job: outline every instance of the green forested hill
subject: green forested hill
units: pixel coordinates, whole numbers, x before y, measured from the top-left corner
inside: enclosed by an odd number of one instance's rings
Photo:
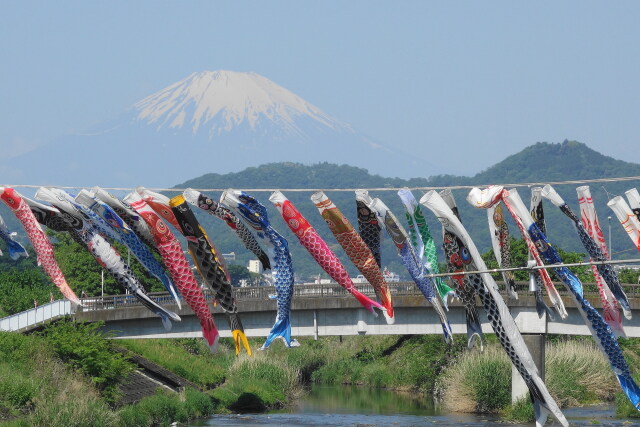
[[[318,188],[327,190],[327,194],[355,225],[355,204],[353,191],[329,191],[342,188],[442,187],[460,185],[476,185],[541,182],[588,179],[609,177],[640,176],[640,165],[607,157],[578,142],[566,141],[562,143],[538,143],[510,156],[472,177],[443,175],[406,180],[372,175],[362,168],[324,163],[309,166],[293,163],[268,164],[229,174],[210,173],[176,185],[176,188],[251,189],[299,189]],[[605,203],[612,195],[621,195],[629,188],[640,185],[638,181],[612,183],[592,184],[591,189],[605,234],[608,238],[608,216],[612,217],[611,223],[613,252],[621,252],[617,258],[636,258],[637,253],[616,218]],[[290,241],[295,270],[302,279],[322,272],[288,229],[277,212],[268,201],[269,191],[253,192],[269,209],[273,225]],[[243,265],[254,256],[247,251],[229,228],[218,219],[194,209],[220,250],[237,253],[238,263]],[[482,252],[490,248],[486,212],[471,207],[465,199],[468,190],[454,190],[463,221]],[[584,252],[569,220],[549,203],[545,203],[549,235],[553,243],[567,250]],[[284,192],[343,260],[353,275],[357,274],[328,230],[310,199],[311,191],[295,192]],[[383,264],[399,274],[405,273],[391,242],[386,238],[383,244]],[[403,210],[395,191],[372,190],[371,195],[382,198],[402,221]],[[0,212],[12,231],[18,231],[19,241],[27,242],[24,231],[8,208],[0,202]],[[555,186],[574,210],[578,209],[575,189],[577,184]],[[423,209],[438,245],[441,243],[441,228],[429,210]],[[525,186],[517,189],[527,205],[531,191]],[[0,264],[13,265],[6,255],[0,258]],[[207,193],[216,200],[221,191],[211,191]],[[470,156],[447,160],[465,162]],[[515,227],[511,222],[511,234],[518,238]],[[418,199],[424,191],[415,190],[414,194]],[[4,242],[0,240],[0,249],[5,250]]]
[[[332,189],[351,188],[441,187],[445,186],[543,182],[630,176],[640,176],[640,165],[617,160],[603,155],[578,142],[566,141],[560,144],[537,143],[472,177],[446,176],[421,177],[408,180],[370,175],[366,170],[346,165],[323,163],[310,166],[292,163],[276,163],[249,168],[243,171],[224,175],[212,173],[178,184],[175,188],[244,189],[294,189],[319,188],[327,190],[327,194],[355,225],[355,204],[353,191],[328,191]],[[612,216],[611,225],[613,232],[612,246],[614,252],[626,250],[619,258],[635,257],[635,250],[619,223],[606,204],[608,193],[619,194],[640,183],[633,181],[590,185],[603,228],[607,236],[608,216]],[[269,191],[254,193],[269,209],[273,225],[290,241],[296,272],[304,277],[321,271],[299,244],[268,200]],[[552,242],[564,249],[584,252],[570,222],[551,203],[545,203],[549,236]],[[490,248],[486,212],[471,207],[465,200],[467,190],[454,190],[460,208],[462,219],[482,252]],[[322,235],[350,269],[352,274],[356,274],[325,225],[309,198],[312,192],[290,192],[284,193]],[[205,214],[199,214],[213,239],[223,252],[236,252],[242,264],[252,257],[222,222]],[[384,200],[398,217],[403,219],[403,210],[395,191],[372,190],[371,194]],[[383,264],[399,273],[404,273],[391,242],[384,240]],[[554,186],[574,210],[578,210],[575,184]],[[441,241],[441,228],[428,210],[423,209],[438,245]],[[525,203],[529,202],[530,190],[524,186],[518,190]],[[209,195],[216,200],[220,195],[220,191],[209,191]],[[517,238],[517,231],[512,222],[510,230]],[[424,191],[417,190],[413,192],[418,199]],[[457,160],[464,163],[469,156]]]

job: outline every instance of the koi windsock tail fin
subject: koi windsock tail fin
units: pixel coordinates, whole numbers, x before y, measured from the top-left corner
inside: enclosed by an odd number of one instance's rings
[[[179,309],[181,309],[181,304],[180,297],[177,290],[175,286],[168,275],[164,274],[161,280],[165,288],[170,294],[173,297],[177,304]]]
[[[529,390],[529,395],[533,405],[536,422],[536,427],[543,427],[549,415],[556,419],[562,426],[566,427],[570,426],[568,422],[553,398],[549,393],[542,379],[535,372],[532,376],[522,377]]]
[[[235,352],[237,357],[240,352],[241,348],[241,344],[245,349],[250,357],[252,354],[251,349],[246,336],[241,322],[239,317],[237,313],[230,313],[228,314],[230,326],[235,345]]]
[[[172,325],[170,321],[181,321],[180,316],[173,312],[161,306],[157,303],[151,299],[141,289],[137,289],[134,294],[138,300],[140,302],[151,311],[160,317],[162,321],[164,327],[167,331],[171,330]]]
[[[636,383],[632,378],[620,375],[616,375],[623,391],[631,403],[636,409],[640,411],[640,389]]]
[[[358,301],[361,305],[377,317],[377,313],[374,310],[374,308],[378,308],[382,311],[385,310],[381,304],[371,299],[357,290],[353,289],[351,292],[352,294]]]
[[[440,319],[443,330],[444,338],[447,343],[453,343],[453,335],[451,327],[444,310],[442,306],[438,297],[434,296],[433,298],[429,300],[433,306],[437,313]]]
[[[535,300],[536,298],[536,310],[539,317],[541,319],[545,312],[547,312],[546,313],[549,319],[549,320],[554,321],[555,317],[551,308],[547,306],[543,299],[541,294],[536,293]]]
[[[209,316],[203,323],[201,320],[201,325],[203,336],[212,353],[216,352],[219,339],[219,333],[212,316]]]
[[[514,274],[507,274],[505,278],[506,289],[508,294],[508,298],[517,300],[518,299],[518,295],[516,291],[515,279],[513,275]]]
[[[77,296],[74,292],[64,280],[64,283],[56,283],[56,285],[63,296],[74,304],[78,306],[82,306],[80,299]]]
[[[470,307],[465,307],[466,316],[467,336],[467,345],[470,350],[478,343],[481,351],[483,351],[483,346],[484,336],[482,330],[482,328],[477,310],[475,306]]]
[[[260,349],[263,350],[267,349],[271,344],[273,340],[279,337],[282,338],[285,343],[286,347],[296,347],[300,345],[295,339],[291,340],[291,324],[289,315],[281,318],[277,319],[268,336],[264,344]]]
[[[387,324],[394,324],[395,322],[394,311],[391,294],[389,287],[385,283],[385,286],[383,286],[378,289],[374,288],[377,298],[380,302],[384,308],[382,311],[385,318]]]
[[[603,317],[605,321],[610,327],[617,339],[621,337],[626,338],[626,334],[623,327],[622,322],[618,308],[612,305],[609,305],[603,309]]]
[[[450,287],[443,281],[441,277],[437,277],[434,281],[437,289],[438,294],[440,295],[445,309],[448,311],[449,310],[448,305],[448,297],[454,298],[455,294],[454,290]]]
[[[23,256],[28,257],[29,255],[25,248],[19,243],[15,241],[9,240],[7,243],[9,251],[9,255],[12,260],[14,260],[14,261]]]
[[[549,413],[545,407],[537,400],[533,398],[531,398],[534,410],[534,414],[536,425],[536,427],[543,427],[545,424],[548,417]]]

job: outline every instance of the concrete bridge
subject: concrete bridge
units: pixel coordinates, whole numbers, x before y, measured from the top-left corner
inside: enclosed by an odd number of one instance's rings
[[[292,337],[337,335],[420,334],[443,334],[439,319],[413,282],[389,283],[393,298],[396,322],[389,326],[382,315],[376,317],[367,311],[345,290],[337,284],[322,285],[310,284],[295,286],[292,307]],[[79,321],[104,321],[103,330],[112,334],[114,338],[169,338],[202,337],[200,326],[194,314],[183,302],[181,311],[167,293],[149,294],[155,300],[179,313],[183,321],[173,323],[172,331],[165,331],[158,318],[129,295],[84,298],[82,307],[75,308],[67,301],[58,301],[0,320],[0,330],[26,331],[61,316],[70,315]],[[570,316],[562,322],[557,315],[554,320],[545,315],[540,319],[535,310],[535,299],[528,290],[528,283],[519,283],[515,286],[519,294],[519,300],[510,300],[502,294],[541,374],[544,379],[545,341],[546,334],[579,335],[591,335],[570,296],[561,283],[556,284]],[[276,301],[269,297],[275,293],[274,287],[248,287],[233,289],[247,337],[266,337],[274,323],[276,312]],[[629,337],[640,337],[640,285],[624,285],[634,315],[632,320],[624,320],[625,331]],[[464,307],[457,301],[450,301],[448,316],[454,334],[466,334]],[[512,402],[527,396],[528,390],[517,371],[512,367]],[[221,337],[231,336],[226,316],[218,306],[213,311]],[[600,300],[594,284],[585,284],[585,297],[597,308],[601,308]],[[484,333],[493,333],[483,309],[479,303],[478,308]],[[366,284],[357,286],[360,291],[374,297],[373,287]],[[207,299],[213,301],[212,294],[205,292]]]
[[[376,317],[363,308],[349,293],[337,284],[319,285],[313,284],[295,285],[292,306],[292,337],[315,336],[401,334],[443,334],[438,316],[412,282],[390,283],[395,312],[395,323],[389,326],[381,314]],[[196,317],[183,301],[181,311],[167,293],[150,294],[156,300],[179,314],[183,321],[173,323],[172,331],[165,331],[159,319],[130,296],[91,297],[83,299],[83,307],[78,307],[74,315],[77,320],[90,322],[101,321],[105,323],[104,330],[113,334],[115,338],[164,338],[201,337],[201,329]],[[569,294],[559,282],[556,286],[563,298],[569,315],[566,320],[537,317],[534,298],[527,289],[528,283],[517,284],[519,300],[509,300],[503,295],[522,334],[546,334],[591,335]],[[239,311],[247,337],[266,337],[274,323],[276,312],[276,301],[268,297],[276,293],[273,287],[247,287],[234,289]],[[640,287],[636,285],[624,285],[635,315],[633,319],[623,321],[628,337],[640,337]],[[450,302],[448,316],[454,334],[466,334],[466,324],[463,306],[455,300]],[[220,307],[213,309],[215,321],[223,338],[231,336],[227,319]],[[594,285],[585,284],[585,295],[595,307],[602,308]],[[478,309],[485,333],[493,333],[483,309],[478,302]],[[369,296],[374,296],[373,288],[369,284],[358,285],[358,289]],[[212,302],[212,295],[205,291],[208,300]]]

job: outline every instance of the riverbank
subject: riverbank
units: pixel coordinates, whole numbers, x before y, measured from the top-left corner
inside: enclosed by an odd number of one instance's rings
[[[524,421],[533,419],[533,408],[527,400],[511,406],[510,392],[511,372],[510,362],[492,334],[488,335],[484,352],[466,350],[466,337],[456,336],[452,346],[447,346],[439,336],[371,336],[323,337],[318,340],[302,339],[300,348],[286,349],[278,341],[266,352],[257,352],[252,362],[245,356],[235,359],[229,347],[223,347],[222,357],[208,354],[204,345],[196,357],[209,362],[208,368],[198,367],[197,371],[228,372],[216,378],[221,382],[210,391],[216,402],[218,412],[250,412],[282,408],[293,401],[305,384],[351,385],[405,391],[435,399],[448,411],[493,414],[507,420]],[[562,408],[616,402],[620,416],[627,418],[637,416],[637,411],[628,405],[606,360],[590,337],[567,338],[550,336],[547,349],[546,382],[551,394]],[[179,360],[187,350],[185,346],[192,341],[129,340],[121,344],[160,364]],[[640,366],[640,340],[620,340],[631,366]],[[187,378],[197,379],[198,372],[182,372]],[[262,340],[252,341],[252,346],[255,350]]]

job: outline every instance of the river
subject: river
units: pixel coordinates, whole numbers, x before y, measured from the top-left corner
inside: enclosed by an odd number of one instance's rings
[[[290,426],[389,426],[398,427],[427,425],[450,426],[484,426],[498,423],[499,419],[495,417],[470,414],[446,413],[441,410],[428,399],[417,398],[409,393],[399,393],[387,390],[347,386],[312,385],[309,391],[294,405],[284,410],[258,414],[215,415],[209,419],[190,424],[194,426],[261,426],[265,425]],[[630,420],[614,419],[615,409],[611,404],[582,408],[569,408],[562,411],[572,425],[591,425],[595,424],[606,425],[637,425],[638,420]],[[499,423],[503,426],[523,424]],[[560,424],[547,422],[548,426]]]

